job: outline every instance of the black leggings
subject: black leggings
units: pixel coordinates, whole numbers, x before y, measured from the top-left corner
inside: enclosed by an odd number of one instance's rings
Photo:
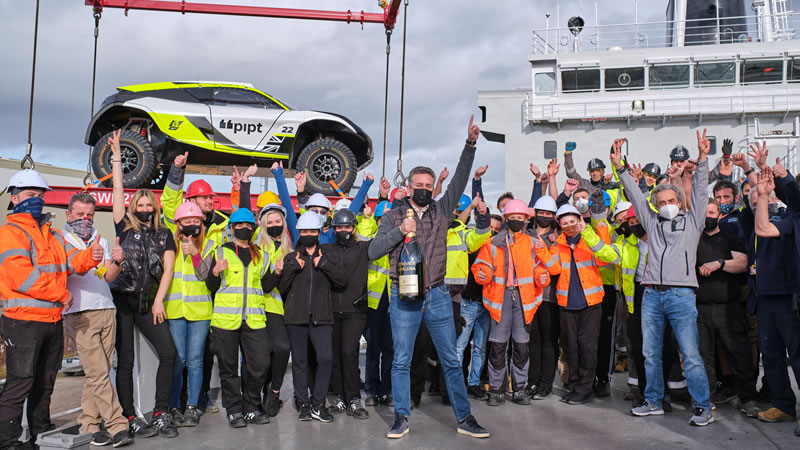
[[[271,313],[266,313],[267,319],[267,323],[266,328],[272,344],[271,365],[267,373],[266,382],[264,386],[264,392],[267,393],[271,383],[272,390],[280,391],[288,365],[290,353],[290,342],[283,315]]]
[[[324,405],[332,370],[332,347],[333,325],[286,325],[291,345],[292,361],[292,374],[295,396],[300,403],[309,403],[309,376],[308,351],[309,341],[313,345],[316,356],[316,367],[311,399],[312,406],[319,408]]]
[[[530,325],[530,336],[529,347],[530,363],[528,377],[528,384],[552,388],[559,356],[559,344],[560,328],[559,307],[557,303],[547,302],[542,302],[535,314]]]
[[[134,334],[134,325],[142,333],[150,344],[156,351],[159,362],[155,380],[155,399],[154,412],[167,411],[169,404],[169,397],[177,352],[167,321],[153,326],[153,316],[151,312],[141,313],[138,307],[138,299],[122,293],[112,292],[113,298],[117,309],[116,314],[117,325],[116,336],[116,347],[118,358],[116,381],[119,400],[126,418],[136,415],[133,399]]]
[[[366,313],[356,312],[354,313],[334,313],[333,344],[333,361],[332,384],[335,392],[348,403],[353,400],[360,399],[359,376],[359,355],[360,339],[366,325],[367,319]]]

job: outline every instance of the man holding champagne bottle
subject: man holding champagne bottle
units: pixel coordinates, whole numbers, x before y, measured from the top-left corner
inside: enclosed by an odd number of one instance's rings
[[[471,117],[468,129],[468,137],[454,175],[444,195],[438,201],[431,201],[436,177],[432,169],[420,166],[411,170],[408,179],[412,194],[404,198],[391,210],[385,213],[378,231],[369,248],[369,258],[374,260],[388,254],[390,259],[390,276],[392,280],[390,295],[390,315],[394,345],[394,357],[392,367],[392,387],[395,406],[395,422],[387,432],[387,438],[400,438],[408,434],[408,418],[410,414],[410,367],[415,336],[423,319],[432,336],[446,380],[449,397],[458,422],[457,433],[479,438],[488,438],[490,433],[480,426],[471,414],[462,370],[456,354],[456,336],[449,290],[444,283],[447,254],[447,234],[450,216],[466,187],[470,174],[480,130]]]

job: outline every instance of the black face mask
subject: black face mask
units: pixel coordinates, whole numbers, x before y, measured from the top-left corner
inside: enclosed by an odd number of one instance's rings
[[[432,199],[432,191],[427,189],[414,189],[412,199],[415,204],[419,206],[424,208],[430,204]]]
[[[332,219],[330,215],[329,214],[326,218],[325,222],[323,224],[323,228],[329,228],[331,225]]]
[[[190,237],[195,237],[199,235],[201,231],[201,226],[199,225],[187,225],[181,227],[181,232],[182,230],[183,235]]]
[[[629,226],[631,230],[631,231],[637,238],[641,238],[645,236],[646,232],[642,224],[635,224],[637,225],[633,225]]]
[[[627,223],[622,223],[620,226],[615,229],[616,233],[625,237],[629,237],[631,235],[632,231],[630,227]]]
[[[507,223],[509,229],[514,232],[518,232],[522,230],[525,222],[520,220],[508,220]]]
[[[493,237],[497,235],[498,233],[497,231],[493,230],[491,232],[491,236]]]
[[[249,229],[251,228],[238,228],[233,231],[234,237],[240,240],[245,241],[249,241],[251,238],[253,234],[253,230]]]
[[[277,238],[281,236],[283,232],[283,226],[271,226],[266,228],[267,234],[273,238]]]
[[[718,224],[718,218],[709,217],[705,217],[705,222],[704,231],[708,232],[713,230],[717,228]]]
[[[352,242],[353,238],[353,234],[352,232],[344,231],[339,231],[335,233],[337,241],[340,243],[345,244]]]
[[[298,238],[298,243],[300,246],[307,247],[311,247],[315,246],[318,242],[318,236],[314,235],[303,235]]]
[[[535,215],[535,223],[540,227],[544,228],[548,228],[552,226],[555,220],[555,218],[554,217],[550,217],[537,215],[536,217]]]
[[[448,227],[450,229],[458,227],[460,224],[460,222],[456,220],[451,220],[451,221]]]
[[[154,213],[153,211],[145,212],[136,211],[135,213],[134,211],[134,216],[141,222],[145,224],[149,224],[152,219],[153,219]]]

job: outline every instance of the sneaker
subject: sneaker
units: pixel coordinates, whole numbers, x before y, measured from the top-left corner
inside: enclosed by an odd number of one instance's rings
[[[327,407],[323,406],[316,407],[312,406],[311,409],[311,417],[324,423],[329,423],[334,421],[334,418]]]
[[[563,395],[559,401],[563,403],[568,403],[576,394],[575,392],[571,391],[569,391],[569,392]]]
[[[645,401],[640,405],[631,409],[631,415],[641,417],[653,415],[664,415],[664,410],[661,406],[651,405]]]
[[[461,434],[476,438],[489,438],[490,434],[487,430],[480,426],[472,415],[470,415],[465,419],[458,423],[457,430],[458,433]]]
[[[215,405],[211,404],[210,404],[206,406],[207,407],[203,410],[205,414],[206,413],[218,413],[219,411],[219,407]]]
[[[488,398],[487,402],[488,406],[498,406],[504,403],[505,401],[505,396],[502,394],[493,392],[488,394]]]
[[[610,390],[610,386],[608,381],[599,381],[594,388],[594,392],[597,397],[608,397],[611,395]]]
[[[183,420],[183,415],[179,409],[177,408],[171,408],[170,407],[169,412],[172,418],[173,425],[177,427],[184,427]]]
[[[711,411],[703,408],[695,407],[693,415],[690,420],[690,425],[697,426],[706,426],[709,424],[714,422],[714,418]]]
[[[537,391],[538,387],[536,384],[526,383],[525,387],[524,387],[523,391],[528,397],[532,397],[535,393]]]
[[[378,398],[380,404],[391,407],[395,406],[394,405],[393,396],[390,394],[386,394],[381,396]],[[416,400],[416,404],[418,407],[419,403],[419,399]]]
[[[148,423],[140,417],[136,416],[132,416],[128,419],[129,423],[129,432],[136,438],[148,438],[156,435],[158,431],[156,427]]]
[[[671,401],[668,399],[666,398],[662,400],[662,409],[663,409],[665,413],[670,413],[672,412],[672,408]]]
[[[467,386],[467,392],[468,396],[476,399],[482,401],[487,400],[489,396],[488,393],[479,386]]]
[[[729,403],[737,398],[737,395],[735,391],[731,391],[721,388],[716,390],[714,394],[711,396],[710,401],[714,404],[719,405]]]
[[[247,426],[247,422],[242,414],[238,412],[237,413],[229,414],[228,417],[229,426],[232,428],[241,428]]]
[[[280,398],[280,392],[274,392],[271,386],[266,390],[268,391],[265,396],[266,398],[264,402],[264,409],[269,417],[275,417],[277,416],[282,405]]]
[[[568,399],[567,404],[572,405],[580,405],[590,402],[592,394],[590,393],[582,394],[576,393]]]
[[[534,400],[542,400],[546,399],[550,396],[552,392],[552,388],[547,386],[539,386],[534,394],[532,398]]]
[[[299,413],[298,420],[301,421],[310,421],[312,420],[311,409],[310,405],[306,403],[305,404],[301,404],[298,409],[299,409]]]
[[[758,414],[761,410],[757,401],[755,400],[750,400],[739,405],[739,410],[743,413],[748,417],[753,418],[757,418]]]
[[[512,393],[512,403],[520,405],[529,405],[530,403],[530,396],[523,391],[517,391]]]
[[[194,406],[187,406],[186,410],[182,416],[182,427],[195,427],[199,425],[200,415],[199,410]]]
[[[179,435],[178,431],[174,423],[171,414],[167,412],[158,412],[154,414],[153,425],[157,427],[158,431],[159,437],[166,438],[173,438]]]
[[[108,432],[104,431],[98,431],[93,433],[92,434],[92,441],[89,443],[93,446],[104,446],[108,445],[112,443],[112,438]]]
[[[112,439],[112,448],[122,447],[130,444],[134,442],[134,440],[129,431],[124,430],[115,434]]]
[[[347,415],[352,416],[357,419],[369,419],[369,414],[366,409],[363,408],[359,399],[355,399],[350,402],[347,411],[346,410]]]
[[[347,406],[344,401],[342,397],[337,396],[333,405],[329,409],[331,414],[337,415],[343,413],[347,410]]]
[[[409,433],[409,428],[408,421],[406,417],[402,415],[396,415],[395,418],[394,423],[390,429],[386,433],[386,437],[390,439],[398,439],[403,437]]]
[[[247,413],[244,417],[248,424],[252,424],[261,425],[269,423],[270,419],[268,415],[258,410],[251,412]]]
[[[379,403],[378,396],[374,395],[367,395],[365,399],[365,406],[368,406],[373,407],[378,405]]]
[[[786,413],[775,407],[772,407],[766,411],[759,412],[757,416],[759,420],[770,423],[794,421],[795,417]]]

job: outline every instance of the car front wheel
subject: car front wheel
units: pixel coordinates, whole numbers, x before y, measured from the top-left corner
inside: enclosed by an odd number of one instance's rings
[[[332,138],[322,138],[308,144],[301,152],[297,160],[296,169],[300,171],[305,171],[307,175],[306,191],[310,193],[322,193],[328,196],[334,196],[338,195],[329,181],[335,182],[344,193],[348,192],[355,182],[358,169],[354,154],[344,143]]]

